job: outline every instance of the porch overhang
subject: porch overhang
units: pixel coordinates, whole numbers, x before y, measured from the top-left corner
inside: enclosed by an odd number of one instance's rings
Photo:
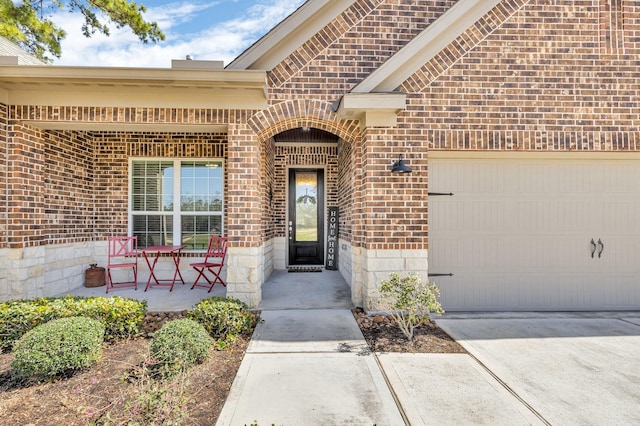
[[[228,70],[129,68],[112,68],[0,65],[0,102],[13,105],[119,107],[211,108],[216,109],[263,109],[267,107],[266,89],[267,85],[266,72],[249,70]]]
[[[361,128],[374,127],[394,127],[397,123],[397,114],[406,108],[406,94],[394,92],[396,93],[350,93],[346,94],[338,101],[335,110],[340,120],[358,120]]]

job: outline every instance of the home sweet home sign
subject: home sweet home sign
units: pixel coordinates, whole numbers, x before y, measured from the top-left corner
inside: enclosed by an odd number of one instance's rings
[[[338,251],[339,219],[339,207],[328,207],[328,221],[327,244],[326,259],[325,268],[328,270],[337,270],[338,266]]]

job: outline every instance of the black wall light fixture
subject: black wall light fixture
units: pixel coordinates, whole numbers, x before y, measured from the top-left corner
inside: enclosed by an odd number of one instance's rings
[[[392,173],[398,173],[402,174],[407,173],[411,173],[412,171],[411,167],[405,164],[404,159],[400,155],[398,161],[394,162],[392,168]]]

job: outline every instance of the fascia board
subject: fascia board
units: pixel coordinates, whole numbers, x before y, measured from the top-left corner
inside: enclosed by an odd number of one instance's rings
[[[92,107],[127,107],[182,108],[226,109],[249,110],[262,110],[268,107],[266,96],[261,89],[207,88],[175,88],[160,85],[153,87],[130,87],[125,89],[115,90],[106,86],[102,91],[85,88],[61,87],[35,88],[28,90],[8,90],[6,98],[7,104],[18,105],[63,106]]]
[[[185,70],[146,68],[76,67],[40,66],[0,66],[0,85],[5,82],[24,83],[28,82],[47,83],[76,82],[80,84],[94,83],[99,84],[111,83],[118,84],[148,85],[161,83],[167,85],[180,85],[197,83],[211,86],[232,85],[238,87],[262,87],[266,85],[266,72],[251,70],[203,70],[193,69]]]
[[[434,57],[449,44],[497,5],[501,0],[460,0],[439,18],[412,40],[403,48],[390,58],[364,80],[351,90],[353,92],[360,93],[393,91]]]

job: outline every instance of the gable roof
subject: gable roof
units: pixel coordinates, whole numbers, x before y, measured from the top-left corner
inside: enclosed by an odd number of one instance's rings
[[[499,4],[502,0],[460,0],[367,77],[352,89],[352,93],[386,93],[394,91],[407,79],[419,70],[453,41]],[[295,11],[229,64],[226,68],[237,69],[254,69],[269,70],[273,68],[354,3],[356,0],[308,0]]]
[[[7,65],[47,65],[43,61],[28,53],[15,44],[4,37],[0,36],[0,64]]]
[[[443,49],[495,7],[502,0],[460,0],[447,11],[391,57],[371,74],[352,89],[351,92],[360,93],[390,92],[395,90],[407,79],[419,70]]]
[[[353,4],[356,0],[308,0],[290,15],[278,24],[266,34],[225,67],[229,69],[241,69],[270,70],[283,60]]]

